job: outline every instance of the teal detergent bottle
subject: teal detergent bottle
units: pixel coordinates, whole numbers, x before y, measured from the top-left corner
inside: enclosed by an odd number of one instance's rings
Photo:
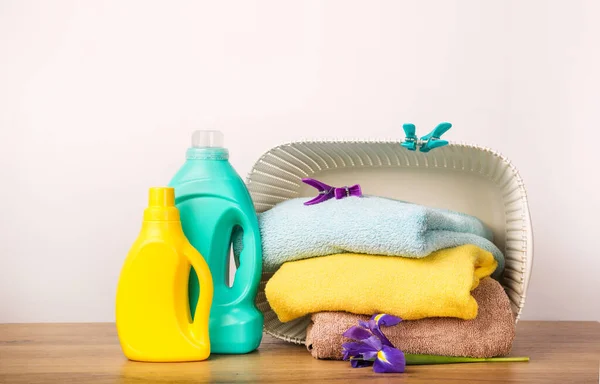
[[[174,187],[176,199],[175,203],[180,212],[183,231],[190,242],[205,258],[213,277],[214,287],[214,297],[210,312],[209,329],[211,352],[225,354],[239,354],[251,352],[258,347],[262,338],[264,317],[254,304],[262,271],[262,253],[260,235],[257,218],[251,198],[245,184],[228,161],[228,150],[223,147],[223,134],[218,131],[196,131],[192,138],[192,147],[187,150],[185,163],[170,182],[170,186]],[[243,230],[242,242],[243,248],[235,265],[239,263],[232,287],[227,284],[229,272],[229,260],[234,232]],[[188,288],[191,313],[193,314],[199,297],[199,285],[196,272],[191,269]]]

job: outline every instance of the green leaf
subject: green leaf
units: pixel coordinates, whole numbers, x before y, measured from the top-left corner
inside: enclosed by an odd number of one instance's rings
[[[405,354],[406,362],[407,365],[426,365],[445,364],[466,363],[489,362],[528,362],[530,357],[504,357],[482,358],[459,357],[431,355],[415,354]]]

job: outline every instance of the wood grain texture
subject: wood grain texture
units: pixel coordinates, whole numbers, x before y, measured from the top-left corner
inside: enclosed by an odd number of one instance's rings
[[[0,383],[169,383],[173,382],[196,383],[270,382],[275,383],[304,382],[338,382],[349,383],[363,381],[373,382],[454,383],[482,382],[507,383],[599,383],[600,322],[531,322],[521,321],[517,327],[517,335],[511,356],[531,356],[530,363],[492,363],[427,366],[409,366],[405,374],[373,374],[370,368],[352,369],[347,362],[314,360],[303,346],[289,344],[266,335],[258,351],[245,355],[212,355],[208,361],[193,363],[139,363],[127,361],[121,352],[114,324],[101,323],[87,324],[0,324]]]

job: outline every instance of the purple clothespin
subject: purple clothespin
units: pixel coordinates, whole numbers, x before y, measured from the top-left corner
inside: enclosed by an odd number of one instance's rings
[[[319,192],[318,196],[304,203],[304,205],[312,205],[317,204],[335,197],[336,199],[340,199],[351,196],[355,196],[359,197],[363,195],[360,186],[361,185],[356,184],[350,187],[346,186],[339,188],[330,186],[324,183],[314,179],[310,178],[305,178],[301,180],[307,184],[317,189]]]

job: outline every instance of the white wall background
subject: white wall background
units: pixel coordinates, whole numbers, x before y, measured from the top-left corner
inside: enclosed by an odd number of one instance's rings
[[[148,186],[166,184],[181,164],[193,129],[218,127],[225,132],[233,165],[244,175],[263,152],[280,143],[307,138],[402,138],[401,123],[412,120],[423,131],[444,120],[455,123],[447,138],[489,146],[504,153],[519,168],[527,185],[535,233],[535,265],[524,313],[524,319],[600,320],[598,232],[599,205],[597,152],[600,99],[600,1],[499,0],[495,1],[267,1],[249,2],[209,1],[0,1],[0,322],[83,321],[112,321],[116,283],[123,260],[139,229]]]

